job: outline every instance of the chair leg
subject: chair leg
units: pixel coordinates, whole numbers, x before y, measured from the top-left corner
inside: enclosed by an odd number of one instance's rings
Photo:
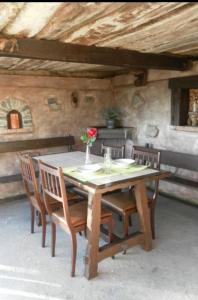
[[[113,221],[111,218],[108,223],[108,229],[109,235],[108,233],[109,239],[109,245],[112,241],[113,235],[112,236],[113,230]],[[115,259],[115,257],[113,254],[112,259]]]
[[[151,206],[150,209],[150,220],[151,224],[152,238],[155,239],[155,214],[154,207]]]
[[[34,233],[34,223],[35,213],[35,209],[33,205],[31,205],[31,233]]]
[[[124,237],[128,235],[128,226],[129,228],[128,219],[128,215],[123,215],[124,230]]]
[[[132,225],[132,217],[133,216],[129,215],[128,219],[129,223],[130,228]]]
[[[108,231],[109,243],[111,243],[112,239],[113,228],[113,224],[112,219],[110,219],[107,224],[108,224]]]
[[[55,250],[56,236],[56,224],[52,222],[51,223],[51,256],[54,257],[55,255]]]
[[[77,241],[75,232],[74,234],[73,234],[72,232],[71,236],[72,240],[72,263],[71,276],[74,277],[75,275],[76,258],[77,252]]]
[[[46,233],[46,218],[45,214],[42,213],[41,216],[42,231],[42,247],[45,247]]]
[[[40,226],[42,225],[41,214],[37,209],[36,211],[36,222],[37,226],[41,227]]]

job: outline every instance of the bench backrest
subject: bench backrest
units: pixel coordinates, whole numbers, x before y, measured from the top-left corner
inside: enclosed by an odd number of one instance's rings
[[[133,146],[133,151],[132,155],[133,159],[134,159],[140,164],[147,165],[152,168],[160,170],[160,151],[159,151],[155,149],[139,147],[140,146]]]
[[[156,147],[153,151],[157,151],[156,150],[160,151],[161,155],[160,163],[165,165],[172,166],[178,168],[194,171],[198,172],[198,155],[177,152],[166,150],[160,149],[156,149]],[[147,148],[139,146],[137,147],[140,149],[144,150]],[[151,151],[152,151],[152,149],[150,149]]]
[[[37,149],[47,148],[63,146],[68,146],[68,150],[71,150],[73,145],[75,145],[75,141],[74,136],[69,135],[69,136],[60,137],[48,138],[41,139],[25,140],[16,141],[2,142],[0,144],[0,153],[15,152],[30,150]]]
[[[189,154],[185,153],[176,152],[165,150],[161,150],[161,163],[167,165],[175,167],[198,172],[198,155]]]

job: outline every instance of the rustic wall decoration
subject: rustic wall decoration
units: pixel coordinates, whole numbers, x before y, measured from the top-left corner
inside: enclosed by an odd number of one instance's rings
[[[157,137],[159,133],[159,128],[156,126],[155,125],[147,124],[145,129],[145,133],[146,137]]]
[[[138,92],[135,92],[132,97],[132,104],[133,108],[137,109],[143,105],[144,105],[145,101],[144,97]]]
[[[0,132],[7,130],[10,127],[8,123],[9,118],[8,117],[10,113],[10,112],[15,111],[19,113],[21,117],[21,128],[32,128],[32,118],[30,109],[28,105],[22,101],[18,99],[14,98],[10,98],[0,102]]]
[[[92,96],[86,95],[84,99],[85,103],[89,104],[93,104],[95,100],[96,99]]]
[[[73,91],[75,92],[72,92],[71,97],[71,103],[72,107],[77,108],[79,103],[79,96],[77,91]]]
[[[49,96],[47,100],[49,109],[52,111],[57,111],[61,110],[61,104],[58,103],[58,100],[56,96]]]

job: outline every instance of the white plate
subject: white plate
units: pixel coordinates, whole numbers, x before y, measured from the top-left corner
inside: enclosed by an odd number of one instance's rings
[[[100,168],[101,170],[101,165],[97,164],[88,164],[86,165],[81,166],[78,168],[78,172],[79,171],[82,173],[86,173],[95,172],[99,170]]]
[[[128,166],[135,163],[135,160],[131,159],[126,159],[128,158],[124,159],[118,159],[114,160],[115,163],[123,166]]]

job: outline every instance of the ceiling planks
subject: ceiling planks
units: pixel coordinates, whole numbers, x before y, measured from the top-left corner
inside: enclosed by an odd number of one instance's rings
[[[30,3],[26,3],[26,4],[13,21],[4,28],[3,33],[9,35],[15,35],[18,37],[32,37],[34,36],[44,27],[46,23],[48,23],[50,19],[57,10],[61,5],[62,7],[63,3],[55,2],[47,2],[49,3],[41,2],[32,2]]]
[[[10,2],[1,2],[0,5],[0,31],[14,20],[15,20],[16,17],[23,8],[25,4],[26,3],[22,2],[12,3],[12,6]]]
[[[122,56],[111,65],[112,61],[110,56],[108,64],[100,59],[96,62],[95,52],[90,59],[91,61],[74,62],[73,58],[67,58],[68,63],[61,63],[55,58],[39,57],[33,58],[28,56],[4,57],[0,58],[0,69],[12,71],[35,71],[60,72],[66,75],[72,72],[80,73],[85,71],[94,76],[105,74],[127,73],[129,69],[136,70],[151,68],[153,61],[151,55],[144,59],[141,53],[165,54],[189,56],[189,58],[198,58],[198,3],[188,2],[118,2],[39,2],[35,3],[31,2],[0,2],[0,36],[14,39],[21,38],[35,40],[44,40],[61,42],[67,45],[72,44],[90,46],[105,47],[115,49],[123,49],[134,50],[140,52],[141,56],[137,56],[137,52],[134,52],[134,57],[129,64],[124,60]],[[165,62],[159,65],[158,56],[153,68],[164,68]],[[176,62],[176,68],[171,66],[170,69],[179,69]],[[0,41],[0,49],[2,48],[1,39]],[[54,59],[53,63],[48,60]]]
[[[87,24],[90,27],[92,27],[93,22],[98,19],[105,15],[111,14],[123,7],[125,7],[125,3],[113,3],[115,4],[102,2],[96,4],[96,3],[85,2],[83,3],[67,3],[56,12],[50,21],[36,37],[39,39],[54,39],[63,40],[69,36],[70,32],[81,30],[81,28]]]
[[[82,24],[80,28],[75,28],[74,31],[72,27],[70,32],[66,32],[65,36],[61,40],[65,42],[69,42],[73,43],[90,45],[110,46],[112,42],[121,36],[125,36],[127,34],[131,32],[138,31],[139,28],[147,26],[148,23],[153,23],[160,18],[161,19],[164,15],[168,15],[172,12],[185,5],[185,3],[180,4],[172,3],[167,3],[165,7],[163,3],[155,3],[155,5],[152,3],[137,3],[130,3],[126,4],[112,12],[101,16],[92,20],[92,23]],[[103,42],[107,41],[106,45]],[[120,47],[122,44],[116,46]]]

